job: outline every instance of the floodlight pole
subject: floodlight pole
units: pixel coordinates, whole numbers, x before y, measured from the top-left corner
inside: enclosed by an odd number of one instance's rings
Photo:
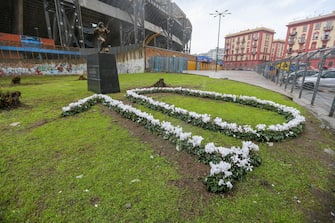
[[[222,12],[220,12],[216,10],[215,13],[210,13],[210,15],[214,15],[212,16],[217,17],[218,15],[219,19],[218,35],[217,43],[216,54],[216,63],[215,72],[217,72],[218,60],[219,45],[220,35],[221,18],[222,17],[226,16],[224,15],[232,14],[226,10]]]

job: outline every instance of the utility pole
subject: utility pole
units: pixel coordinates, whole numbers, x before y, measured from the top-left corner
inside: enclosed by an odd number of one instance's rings
[[[218,60],[219,46],[220,34],[221,18],[221,17],[225,17],[223,16],[227,15],[232,13],[228,12],[228,10],[222,11],[224,12],[220,12],[217,10],[213,13],[211,13],[209,14],[214,16],[214,18],[218,16],[219,17],[219,21],[218,36],[217,42],[216,55],[216,65],[215,70],[217,73]]]

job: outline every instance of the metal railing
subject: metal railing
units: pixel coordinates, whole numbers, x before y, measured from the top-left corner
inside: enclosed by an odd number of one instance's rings
[[[274,82],[281,87],[290,91],[290,93],[295,94],[300,99],[308,102],[312,106],[329,111],[328,117],[334,117],[335,105],[335,47],[332,48],[324,48],[308,52],[302,52],[296,55],[288,57],[284,59],[272,62],[268,62],[260,65],[256,68],[256,72],[262,75],[266,78]]]
[[[81,55],[78,48],[74,47],[51,46],[33,45],[27,45],[23,46],[21,43],[8,41],[0,41],[0,60],[3,61],[16,59],[23,60],[53,60],[70,59],[68,60],[75,59],[80,59]]]

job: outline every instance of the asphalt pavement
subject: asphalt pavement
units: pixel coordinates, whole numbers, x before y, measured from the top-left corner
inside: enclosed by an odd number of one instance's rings
[[[236,71],[230,70],[208,71],[188,70],[183,72],[185,73],[194,74],[198,75],[207,76],[211,78],[226,79],[242,82],[257,86],[277,92],[287,96],[291,98],[296,103],[306,108],[319,119],[322,123],[322,128],[327,128],[335,130],[335,117],[330,117],[329,114],[330,111],[325,109],[321,106],[315,104],[311,106],[311,101],[303,98],[299,98],[297,93],[291,93],[289,88],[285,90],[283,86],[281,87],[275,83],[267,79],[261,75],[255,72],[251,71]]]

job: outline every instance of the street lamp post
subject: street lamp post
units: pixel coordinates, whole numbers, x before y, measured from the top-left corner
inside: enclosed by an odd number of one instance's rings
[[[210,13],[210,15],[213,15],[215,17],[219,16],[219,21],[218,36],[217,42],[216,55],[216,65],[215,70],[217,73],[218,59],[219,46],[220,34],[221,18],[222,17],[226,16],[224,15],[232,14],[226,10],[222,12],[220,12],[216,10],[215,13]]]

